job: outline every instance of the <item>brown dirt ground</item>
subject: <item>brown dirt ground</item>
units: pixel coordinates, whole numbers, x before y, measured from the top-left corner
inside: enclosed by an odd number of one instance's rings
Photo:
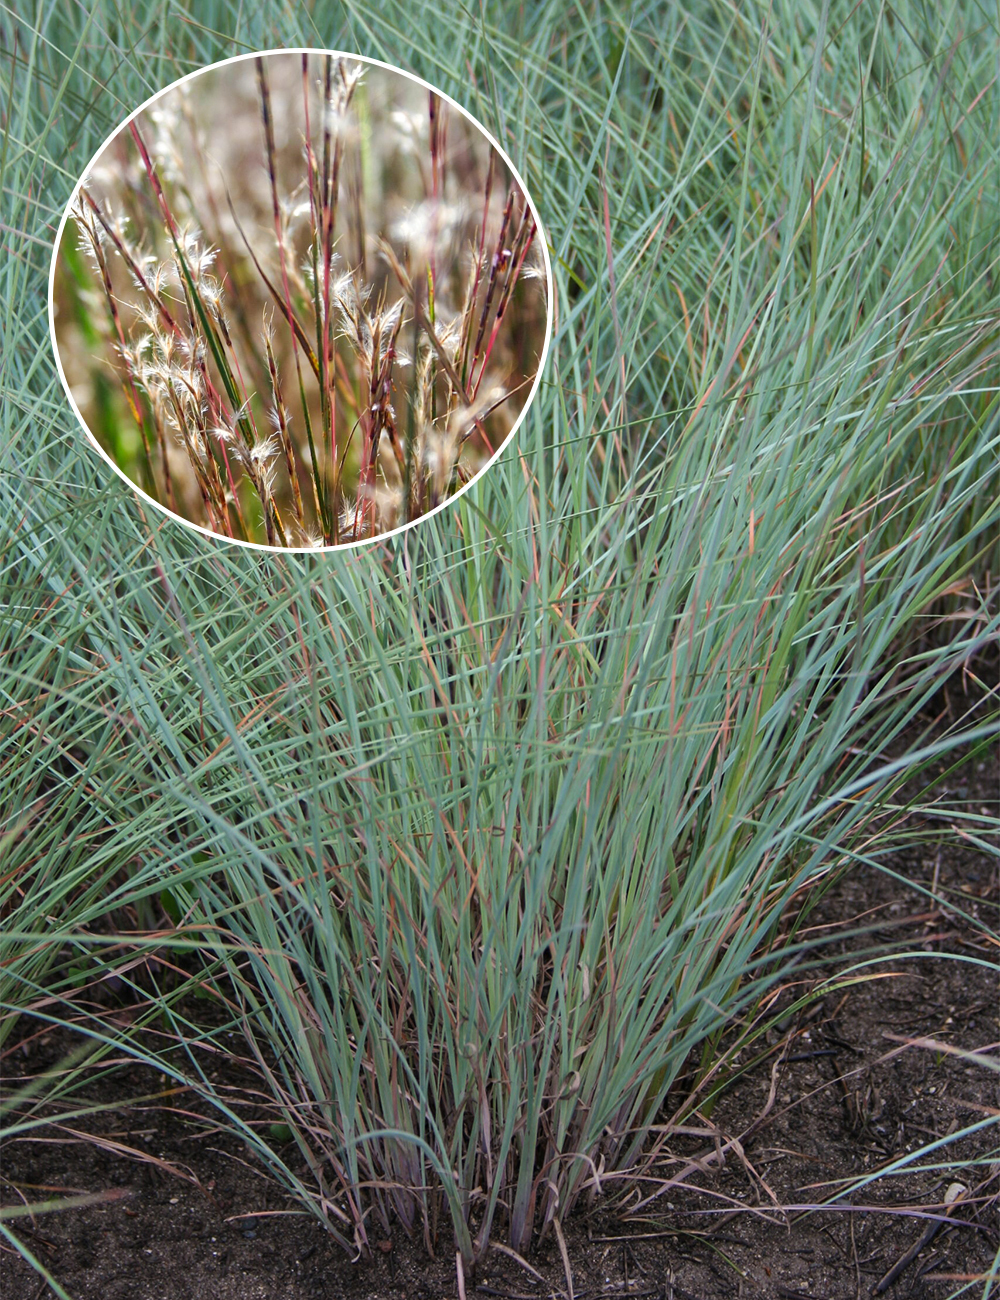
[[[699,1137],[675,1137],[662,1161],[663,1177],[675,1176],[694,1155],[700,1162],[681,1190],[644,1183],[633,1190],[622,1214],[601,1204],[567,1224],[565,1262],[555,1241],[539,1244],[525,1266],[497,1250],[465,1284],[467,1297],[533,1300],[571,1295],[577,1300],[698,1300],[809,1297],[813,1300],[855,1300],[878,1293],[890,1300],[936,1300],[959,1291],[961,1279],[990,1272],[998,1246],[996,1203],[1000,1171],[995,1127],[965,1138],[920,1161],[923,1168],[872,1184],[849,1206],[806,1213],[776,1206],[806,1206],[831,1195],[838,1180],[852,1180],[955,1130],[1000,1113],[995,1073],[944,1052],[902,1046],[898,1038],[928,1037],[970,1050],[998,1043],[997,951],[975,922],[997,931],[997,860],[967,841],[947,814],[922,821],[941,835],[885,862],[898,876],[858,866],[828,890],[809,917],[809,925],[831,927],[843,970],[874,944],[891,943],[914,955],[885,960],[872,971],[884,977],[842,987],[772,1031],[760,1059],[729,1085],[712,1114],[723,1147]],[[121,1105],[91,1121],[91,1130],[194,1173],[202,1188],[161,1167],[44,1129],[35,1141],[9,1142],[2,1152],[2,1199],[10,1205],[23,1196],[120,1188],[130,1194],[114,1203],[15,1221],[22,1238],[76,1300],[431,1300],[459,1295],[455,1261],[448,1253],[435,1261],[400,1236],[381,1244],[373,1259],[351,1263],[312,1218],[265,1215],[289,1207],[288,1199],[233,1139],[195,1124],[168,1107],[128,1105],[128,1099],[157,1087],[151,1072],[132,1066],[100,1085],[100,1095]],[[997,812],[997,755],[995,751],[950,772],[937,792],[944,805]],[[35,1034],[6,1052],[7,1084],[58,1063],[67,1045],[57,1034]],[[48,1300],[53,1294],[20,1259],[5,1249],[0,1257],[3,1300]],[[971,1190],[950,1221],[917,1250],[955,1180]],[[877,1293],[878,1282],[901,1260],[899,1276]],[[937,904],[917,891],[936,884]],[[861,923],[871,928],[865,937],[845,933]],[[978,1156],[979,1168],[948,1169]],[[740,1148],[725,1143],[745,1134]],[[982,1296],[982,1280],[968,1294]]]

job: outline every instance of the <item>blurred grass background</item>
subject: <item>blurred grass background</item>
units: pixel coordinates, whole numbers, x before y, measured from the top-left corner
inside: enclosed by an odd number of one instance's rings
[[[151,1058],[156,1050],[80,994],[172,950],[175,982],[149,975],[142,996],[189,1056],[166,1067],[224,1106],[197,1054],[219,1025],[198,1023],[184,980],[213,995],[295,1141],[281,1147],[230,1114],[269,1168],[353,1250],[381,1220],[454,1245],[468,1265],[496,1238],[520,1250],[574,1208],[641,1175],[649,1128],[708,1100],[721,1062],[794,955],[780,917],[807,886],[891,850],[894,792],[935,754],[996,736],[991,701],[928,739],[917,716],[955,672],[988,687],[997,630],[997,18],[985,5],[868,4],[483,6],[403,4],[138,6],[129,18],[101,1],[3,17],[2,508],[2,1009],[8,1036],[28,1017],[70,1022],[97,1042]],[[213,58],[285,44],[355,50],[414,70],[457,98],[498,137],[525,178],[552,241],[558,315],[545,381],[516,442],[452,510],[362,554],[263,557],[211,542],[146,511],[90,451],[63,398],[48,343],[45,292],[52,236],[79,169],[114,125],[149,93]]]

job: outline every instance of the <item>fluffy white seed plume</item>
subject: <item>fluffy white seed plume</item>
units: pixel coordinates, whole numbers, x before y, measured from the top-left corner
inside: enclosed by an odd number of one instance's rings
[[[211,313],[215,319],[219,320],[223,313],[223,294],[222,287],[214,276],[205,274],[198,279],[199,296],[203,304]]]
[[[505,388],[499,384],[493,384],[485,388],[481,388],[474,401],[468,404],[456,407],[449,416],[449,431],[464,440],[472,431],[477,421],[481,421],[494,409],[504,401],[508,394]]]
[[[192,277],[198,284],[201,289],[213,266],[218,254],[218,250],[204,244],[202,232],[195,228],[187,228],[182,232],[180,241],[184,259]],[[183,281],[183,271],[180,265],[177,265],[177,274]]]
[[[242,447],[242,443],[238,436],[232,428],[226,424],[216,424],[208,429],[208,434],[217,441],[228,448],[232,448],[238,452]]]
[[[325,128],[335,135],[342,135],[346,126],[348,109],[356,89],[363,77],[364,64],[338,59],[331,86],[330,94],[325,107]]]
[[[545,281],[546,275],[540,239],[534,238],[529,248],[520,272],[520,278],[530,280],[535,279]]]
[[[417,112],[402,110],[393,110],[390,119],[403,139],[408,142],[411,148],[426,137],[429,120],[427,113],[422,111]]]
[[[427,200],[414,205],[389,228],[392,238],[409,250],[411,257],[421,261],[428,260],[432,253],[449,256],[455,251],[456,241],[464,230],[468,215],[468,207],[465,203]]]
[[[302,181],[287,194],[279,197],[279,206],[282,223],[287,233],[311,216],[311,205],[306,182]]]
[[[198,387],[202,386],[200,370],[206,359],[206,343],[201,337],[184,335],[177,340],[177,346],[178,350],[188,363],[192,376]]]
[[[459,437],[450,427],[444,430],[434,426],[427,426],[422,430],[419,446],[424,474],[427,479],[433,484],[435,496],[439,498],[446,492],[461,449]]]
[[[70,215],[76,224],[78,236],[77,248],[100,270],[100,252],[108,237],[106,232],[97,220],[92,210],[83,198],[82,193],[78,193],[70,208]]]
[[[403,301],[399,299],[383,311],[379,318],[379,360],[384,360],[394,332],[399,324],[403,308]],[[398,355],[394,353],[394,360],[398,360]]]
[[[252,464],[261,468],[267,466],[277,455],[280,449],[280,442],[277,436],[272,434],[254,444],[249,450],[249,458]]]

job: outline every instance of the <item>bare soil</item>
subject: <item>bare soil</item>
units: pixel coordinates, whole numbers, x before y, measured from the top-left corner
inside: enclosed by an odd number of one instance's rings
[[[1000,1114],[996,1073],[944,1050],[904,1044],[920,1038],[974,1051],[998,1042],[997,952],[977,921],[997,932],[997,860],[966,837],[948,809],[997,810],[997,755],[994,751],[950,772],[940,786],[941,816],[921,819],[936,841],[903,848],[879,869],[858,865],[826,892],[807,919],[833,935],[844,983],[818,1003],[780,1023],[720,1098],[706,1127],[715,1136],[678,1136],[662,1157],[662,1180],[683,1178],[684,1186],[643,1181],[614,1211],[601,1201],[565,1228],[565,1258],[557,1240],[544,1241],[522,1263],[497,1249],[464,1285],[466,1296],[522,1300],[571,1295],[577,1300],[764,1298],[931,1300],[957,1293],[965,1280],[990,1274],[997,1251],[998,1145],[995,1126],[946,1145],[913,1168],[870,1184],[848,1204],[808,1211],[845,1185],[955,1131]],[[447,1250],[436,1260],[398,1234],[379,1243],[373,1258],[351,1262],[313,1219],[289,1214],[289,1199],[235,1141],[186,1111],[187,1102],[133,1104],[129,1100],[164,1085],[148,1070],[132,1066],[95,1083],[90,1094],[118,1104],[73,1132],[73,1120],[3,1147],[2,1188],[6,1205],[61,1194],[121,1189],[120,1201],[11,1223],[75,1300],[431,1300],[460,1295],[455,1259]],[[35,1030],[5,1054],[7,1090],[63,1058],[67,1040]],[[3,1300],[46,1300],[54,1294],[22,1260],[5,1248],[0,1258]],[[852,975],[851,968],[880,944],[892,943],[898,954]],[[963,1188],[947,1214],[944,1195]],[[968,1293],[980,1297],[989,1286],[981,1279]],[[144,1152],[144,1160],[122,1153],[121,1146]]]

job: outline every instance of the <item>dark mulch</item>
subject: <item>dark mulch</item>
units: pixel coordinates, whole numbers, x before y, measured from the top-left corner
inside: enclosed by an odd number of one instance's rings
[[[777,1206],[808,1206],[830,1196],[837,1186],[998,1111],[996,1074],[945,1052],[903,1046],[898,1039],[929,1038],[971,1050],[998,1043],[996,949],[961,913],[997,928],[997,862],[961,836],[960,825],[946,815],[935,822],[941,842],[904,850],[888,864],[901,878],[858,866],[831,888],[808,919],[810,925],[831,927],[844,972],[874,943],[890,941],[916,955],[884,961],[862,982],[847,983],[770,1034],[766,1055],[732,1083],[711,1113],[724,1145],[696,1138],[675,1138],[662,1165],[664,1179],[699,1161],[684,1190],[645,1182],[632,1191],[625,1218],[601,1205],[567,1225],[566,1252],[576,1300],[633,1296],[659,1300],[713,1300],[717,1297],[848,1299],[870,1296],[898,1262],[898,1276],[878,1292],[892,1300],[928,1300],[953,1294],[964,1278],[989,1272],[998,1246],[996,1204],[1000,1168],[995,1128],[949,1145],[920,1168],[870,1186],[848,1206],[809,1213]],[[83,1138],[44,1130],[36,1141],[9,1142],[2,1152],[4,1203],[64,1192],[118,1188],[128,1194],[114,1203],[16,1221],[22,1238],[77,1300],[362,1300],[372,1297],[430,1300],[459,1293],[454,1257],[427,1258],[422,1246],[396,1234],[380,1242],[373,1258],[351,1263],[311,1218],[267,1215],[291,1204],[235,1142],[181,1113],[188,1104],[129,1106],[128,1099],[158,1087],[151,1073],[136,1066],[100,1086],[122,1106],[89,1121],[89,1131],[157,1157],[165,1164],[144,1163]],[[566,1268],[556,1240],[540,1244],[527,1261],[545,1281],[497,1250],[466,1284],[468,1297],[544,1297],[570,1293]],[[946,779],[946,802],[997,813],[996,753],[969,763]],[[36,1035],[6,1054],[7,1085],[57,1062],[68,1044],[58,1034]],[[42,1300],[53,1294],[20,1259],[6,1251],[0,1258],[4,1300]],[[935,1235],[929,1215],[957,1180],[971,1191]],[[946,907],[931,903],[913,887],[923,884],[948,900]],[[978,1156],[985,1162],[977,1169],[947,1167]],[[875,928],[865,937],[845,933],[860,923]],[[724,1143],[752,1129],[740,1147]]]

